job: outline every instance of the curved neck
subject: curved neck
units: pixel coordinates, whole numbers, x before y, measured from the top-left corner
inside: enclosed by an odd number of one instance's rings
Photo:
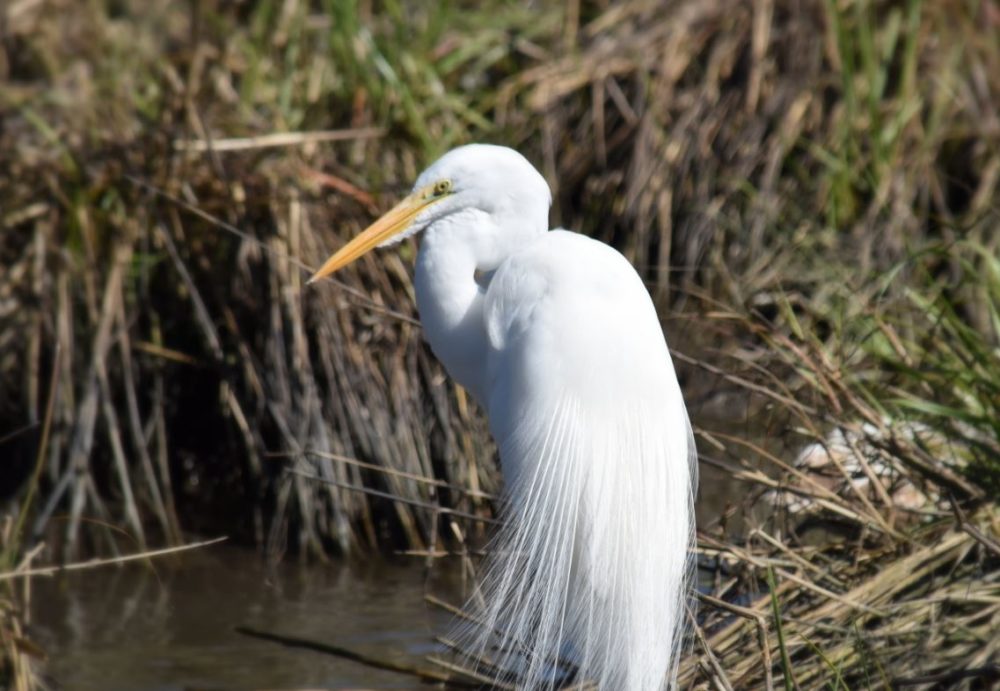
[[[483,292],[475,279],[476,270],[480,268],[472,244],[462,241],[460,228],[455,223],[436,223],[425,231],[419,250],[414,281],[417,305],[425,336],[437,358],[443,363],[448,373],[472,394],[481,404],[485,405],[486,357],[488,344],[483,323]]]

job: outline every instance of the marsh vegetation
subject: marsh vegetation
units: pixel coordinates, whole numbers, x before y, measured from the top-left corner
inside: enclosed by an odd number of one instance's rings
[[[25,628],[29,568],[96,556],[113,557],[220,533],[288,560],[371,559],[395,552],[464,554],[481,546],[501,483],[484,418],[423,345],[408,280],[413,249],[367,257],[330,284],[303,291],[308,270],[397,199],[425,164],[456,144],[480,140],[513,145],[538,164],[554,189],[553,221],[614,244],[639,269],[660,309],[698,434],[705,494],[723,479],[740,483],[727,504],[700,511],[699,558],[705,577],[697,631],[681,675],[684,688],[986,688],[1000,677],[1000,8],[996,2],[825,0],[420,3],[317,0],[165,3],[8,0],[0,10],[0,490],[3,501],[0,686],[34,689],[43,655]]]

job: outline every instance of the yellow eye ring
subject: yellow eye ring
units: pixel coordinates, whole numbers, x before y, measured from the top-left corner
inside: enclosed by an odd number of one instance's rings
[[[434,186],[433,191],[435,196],[442,196],[450,192],[452,187],[452,183],[450,179],[445,179],[437,182]]]

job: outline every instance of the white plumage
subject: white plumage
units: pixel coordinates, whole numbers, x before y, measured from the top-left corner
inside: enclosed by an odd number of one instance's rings
[[[493,541],[482,588],[486,609],[477,613],[485,625],[460,629],[462,642],[500,670],[505,680],[525,688],[554,687],[568,678],[553,661],[567,658],[578,667],[577,681],[594,680],[602,690],[661,690],[675,675],[681,645],[693,530],[694,444],[683,401],[655,309],[637,273],[618,252],[604,244],[565,230],[546,230],[550,194],[546,182],[520,154],[503,147],[472,145],[450,151],[420,176],[411,195],[331,258],[312,279],[327,275],[377,245],[423,229],[415,279],[418,308],[428,342],[450,374],[473,394],[485,409],[498,446],[505,483],[503,525]]]

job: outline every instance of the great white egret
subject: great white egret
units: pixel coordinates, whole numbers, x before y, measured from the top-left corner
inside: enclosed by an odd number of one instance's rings
[[[675,678],[682,637],[693,530],[694,440],[666,342],[651,299],[637,273],[621,254],[602,243],[573,232],[547,229],[551,194],[546,181],[522,155],[505,147],[475,144],[451,150],[420,175],[411,194],[327,260],[309,282],[330,274],[371,250],[424,230],[416,263],[415,282],[417,305],[427,340],[451,376],[470,392],[486,411],[499,451],[505,486],[502,527],[493,542],[482,586],[481,626],[466,630],[465,642],[521,688],[551,687],[560,682],[559,659],[572,659],[579,679],[595,681],[601,689],[646,691],[664,688]]]

